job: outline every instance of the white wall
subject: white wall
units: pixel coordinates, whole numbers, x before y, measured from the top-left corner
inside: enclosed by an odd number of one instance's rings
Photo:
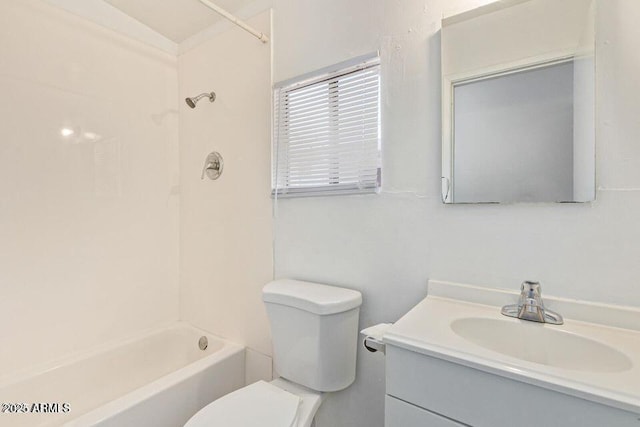
[[[0,213],[0,322],[1,328],[0,375],[71,353],[178,318],[178,216],[177,197],[171,193],[177,184],[177,66],[175,58],[111,32],[38,0],[0,1]],[[60,132],[63,127],[75,130],[75,135],[64,139]]]
[[[464,77],[486,74],[491,71],[497,71],[574,54],[577,50],[586,48],[587,40],[581,40],[589,23],[587,17],[593,0],[515,0],[517,1],[496,2],[485,7],[451,17],[447,14],[442,40],[443,47],[442,66],[444,77],[455,80]],[[458,1],[452,3],[462,4]]]
[[[248,372],[260,368],[257,377],[270,377],[270,360],[260,355],[271,354],[270,336],[266,314],[261,298],[261,289],[272,277],[272,230],[270,188],[271,44],[263,44],[239,28],[235,27],[179,56],[180,99],[215,90],[218,99],[212,104],[203,99],[194,110],[180,101],[180,175],[181,181],[180,232],[181,314],[183,319],[213,333],[249,347]],[[220,152],[224,158],[224,172],[217,181],[199,179],[206,155],[213,150]],[[254,27],[268,33],[270,28],[270,12],[264,12],[249,21]]]
[[[274,81],[278,81],[378,49],[382,56],[383,106],[383,192],[379,195],[279,200],[277,205],[275,257],[276,276],[300,278],[356,288],[363,292],[361,327],[384,321],[394,321],[426,295],[426,279],[430,278],[514,289],[525,279],[541,280],[544,293],[619,304],[640,305],[640,262],[640,227],[637,219],[640,212],[640,126],[638,105],[640,56],[636,47],[640,38],[640,4],[634,0],[603,1],[598,12],[598,128],[597,141],[598,193],[596,202],[580,205],[547,204],[533,205],[442,205],[440,198],[440,77],[439,22],[443,13],[463,10],[482,3],[464,0],[390,0],[383,2],[330,0],[294,2],[276,0],[274,10]],[[330,396],[318,414],[318,427],[363,426],[383,426],[384,359],[372,354],[359,354],[357,382],[347,391]]]

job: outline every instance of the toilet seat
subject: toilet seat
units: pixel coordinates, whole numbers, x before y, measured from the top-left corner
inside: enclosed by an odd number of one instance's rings
[[[297,424],[298,414],[302,401],[301,397],[280,388],[264,381],[260,381],[224,396],[208,405],[197,413],[186,423],[184,427],[214,427],[218,426],[239,427],[292,427]]]

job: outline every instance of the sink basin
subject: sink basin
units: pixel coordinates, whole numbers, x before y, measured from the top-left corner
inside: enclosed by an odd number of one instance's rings
[[[609,346],[585,337],[560,330],[558,326],[553,326],[532,322],[506,319],[476,318],[459,318],[451,322],[451,328],[455,334],[477,345],[489,350],[526,361],[563,369],[607,373],[627,371],[632,368],[632,362],[625,354]]]
[[[570,409],[563,407],[570,413],[585,414],[584,410],[595,407],[584,401],[620,409],[632,415],[628,423],[616,423],[606,417],[597,419],[589,415],[583,423],[572,417],[573,423],[541,422],[536,425],[637,425],[640,412],[640,308],[619,306],[551,297],[546,298],[552,308],[565,315],[565,324],[559,325],[531,322],[501,315],[501,306],[517,300],[518,294],[502,290],[430,280],[427,297],[391,326],[383,337],[387,352],[387,360],[395,358],[397,363],[419,360],[432,367],[427,376],[420,377],[421,372],[408,373],[408,382],[415,376],[415,384],[424,383],[419,378],[449,382],[460,366],[465,367],[452,393],[461,393],[469,383],[486,378],[488,383],[459,401],[475,404],[478,390],[491,390],[491,402],[496,390],[505,382],[492,376],[506,378],[522,385],[532,386],[535,391],[525,396],[514,392],[515,385],[504,385],[504,394],[497,401],[527,402],[527,408],[534,407],[544,395],[539,388],[582,399],[582,403]],[[448,394],[435,394],[439,387],[429,382],[429,386],[416,389],[430,402]],[[544,406],[547,416],[564,406],[550,396]],[[468,369],[475,370],[478,375],[470,375]],[[500,423],[484,423],[495,426]],[[526,413],[528,408],[517,413]]]

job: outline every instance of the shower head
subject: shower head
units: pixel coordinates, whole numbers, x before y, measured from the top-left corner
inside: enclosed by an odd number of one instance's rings
[[[216,96],[215,92],[210,92],[212,93],[204,93],[199,95],[195,97],[186,98],[185,100],[188,106],[193,109],[195,108],[197,103],[203,98],[209,98],[209,102],[214,102],[216,98]]]

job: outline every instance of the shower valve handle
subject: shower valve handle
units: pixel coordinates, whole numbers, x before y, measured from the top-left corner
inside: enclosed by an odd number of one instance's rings
[[[215,180],[219,178],[223,171],[223,166],[224,164],[222,156],[217,152],[211,152],[206,158],[202,172],[201,179],[204,180],[205,174],[210,180]]]

